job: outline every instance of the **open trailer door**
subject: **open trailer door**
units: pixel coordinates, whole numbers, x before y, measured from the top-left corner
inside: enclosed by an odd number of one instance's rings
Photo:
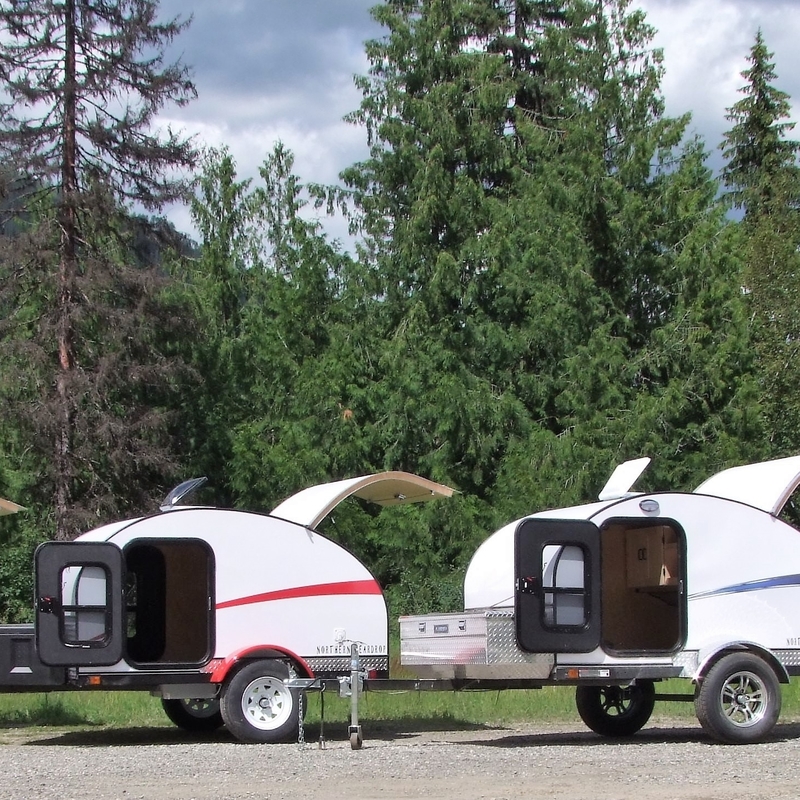
[[[117,663],[122,658],[125,632],[124,625],[125,618],[122,551],[113,544],[94,542],[48,542],[39,546],[35,553],[36,645],[40,661],[50,666],[107,666]]]
[[[588,520],[564,520],[541,518],[529,518],[521,522],[515,533],[515,618],[517,642],[522,650],[534,653],[564,653],[589,652],[597,648],[600,642],[600,566],[599,529]]]

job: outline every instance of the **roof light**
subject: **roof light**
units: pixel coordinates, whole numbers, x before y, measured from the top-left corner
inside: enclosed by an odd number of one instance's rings
[[[639,506],[642,511],[647,514],[658,514],[660,510],[659,503],[655,499],[647,498],[640,501]]]

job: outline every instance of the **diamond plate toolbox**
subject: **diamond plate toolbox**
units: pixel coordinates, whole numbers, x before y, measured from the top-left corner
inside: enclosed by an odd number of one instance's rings
[[[482,679],[547,678],[553,666],[553,654],[534,654],[521,651],[516,644],[513,610],[482,610],[458,613],[405,616],[400,618],[401,650],[401,664],[421,678],[467,678]]]

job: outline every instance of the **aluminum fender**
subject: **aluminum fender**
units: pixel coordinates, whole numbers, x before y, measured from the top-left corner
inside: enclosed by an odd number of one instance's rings
[[[790,680],[787,670],[772,652],[767,648],[755,642],[744,640],[720,641],[702,648],[698,655],[698,669],[689,677],[695,682],[702,678],[708,671],[713,663],[726,652],[737,651],[750,652],[763,658],[774,670],[780,683],[788,684]]]

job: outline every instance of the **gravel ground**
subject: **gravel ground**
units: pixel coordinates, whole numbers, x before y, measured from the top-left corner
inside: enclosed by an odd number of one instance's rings
[[[325,750],[317,745],[318,729],[307,730],[308,743],[264,746],[236,743],[223,731],[210,740],[190,740],[177,729],[100,730],[87,732],[0,728],[0,800],[213,800],[280,800],[424,798],[430,800],[529,800],[533,798],[615,800],[767,798],[793,800],[800,795],[800,723],[779,724],[767,743],[739,747],[714,744],[694,722],[655,719],[631,740],[611,741],[580,728],[579,724],[415,731],[387,724],[380,728],[364,723],[364,748],[354,752],[344,737],[347,732],[329,725]]]

